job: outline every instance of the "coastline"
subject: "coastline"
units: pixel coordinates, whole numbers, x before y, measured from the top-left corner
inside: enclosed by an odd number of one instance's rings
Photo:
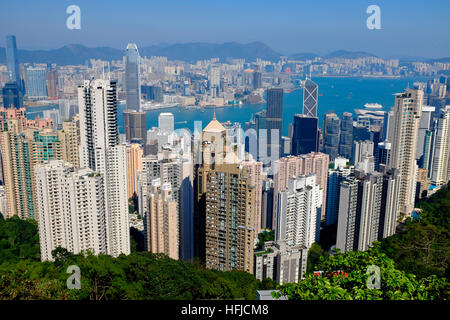
[[[312,78],[361,78],[380,79],[403,79],[412,78],[410,77],[400,76],[390,75],[312,75]]]

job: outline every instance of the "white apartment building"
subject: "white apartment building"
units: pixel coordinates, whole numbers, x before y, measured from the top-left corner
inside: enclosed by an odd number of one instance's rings
[[[443,185],[447,183],[450,179],[450,104],[441,110],[441,114],[439,119],[437,120],[436,125],[434,132],[434,149],[433,160],[431,170],[431,182],[436,185]]]
[[[78,93],[80,124],[80,166],[92,169],[103,176],[106,205],[107,246],[109,254],[115,257],[121,254],[130,254],[130,247],[128,213],[126,155],[126,145],[119,145],[119,136],[117,114],[117,94],[116,81],[97,79],[95,80],[86,80],[78,89]]]
[[[106,221],[103,177],[89,169],[79,169],[75,171],[72,165],[61,160],[52,160],[35,166],[35,178],[41,257],[42,261],[53,260],[52,251],[58,247],[62,247],[75,254],[88,250],[95,254],[107,253],[106,232]]]
[[[128,255],[131,251],[130,245],[129,226],[128,202],[127,179],[127,172],[126,149],[126,145],[118,145],[114,147],[107,148],[106,159],[106,171],[104,175],[106,178],[106,196],[107,226],[108,254],[116,257],[122,253]]]
[[[416,182],[416,153],[418,138],[418,132],[422,109],[423,99],[424,94],[422,90],[414,89],[408,89],[401,93],[395,95],[395,104],[393,108],[393,121],[392,134],[390,133],[392,145],[389,167],[399,169],[400,175],[399,206],[399,212],[407,217],[410,216],[414,207],[414,199],[415,195],[414,191]]]
[[[317,183],[315,174],[309,174],[309,175],[290,178],[288,182],[288,186],[285,190],[278,193],[278,206],[276,212],[277,227],[275,231],[275,240],[286,241],[287,246],[294,246],[301,245],[308,248],[316,241],[317,221],[320,217],[322,204],[323,191]]]

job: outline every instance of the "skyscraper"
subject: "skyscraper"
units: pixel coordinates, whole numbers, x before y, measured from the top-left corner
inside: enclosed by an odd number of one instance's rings
[[[125,76],[126,98],[126,104],[128,109],[131,109],[136,111],[140,111],[140,93],[141,93],[139,69],[139,58],[140,60],[138,49],[136,44],[131,43],[127,45],[125,59]]]
[[[139,112],[132,110],[128,109],[123,112],[123,120],[124,130],[127,142],[132,143],[138,143],[145,146],[147,142],[146,119],[146,112]]]
[[[267,111],[265,109],[255,114],[255,127],[257,140],[256,150],[256,154],[252,154],[255,152],[255,147],[251,145],[251,136],[248,137],[248,141],[246,143],[248,146],[249,153],[250,153],[259,161],[266,161],[267,155],[267,142],[268,144],[267,136],[266,127],[267,129],[266,122],[266,117]]]
[[[220,86],[220,79],[221,75],[220,71],[220,67],[215,65],[213,65],[209,67],[208,72],[208,77],[209,87],[210,89],[215,88],[219,88]]]
[[[316,240],[317,229],[318,225],[317,220],[321,218],[317,215],[318,209],[322,207],[323,191],[316,182],[316,176],[314,173],[304,176],[300,176],[289,178],[288,184],[286,190],[278,192],[278,205],[276,209],[276,219],[275,240],[286,241],[286,245],[293,246],[300,245],[309,248]]]
[[[422,168],[427,170],[427,175],[430,176],[431,170],[430,166],[432,158],[432,151],[433,153],[432,147],[434,144],[433,130],[427,130],[425,133],[423,149],[423,153],[420,159],[419,160],[420,168]]]
[[[434,151],[433,160],[431,170],[431,182],[436,185],[445,185],[450,179],[450,105],[449,105],[442,109],[439,119],[436,122],[435,131],[434,138],[435,136]]]
[[[325,225],[328,226],[336,225],[338,221],[339,206],[340,192],[340,185],[342,181],[346,181],[344,180],[353,173],[354,167],[347,164],[349,160],[345,158],[337,157],[334,162],[334,169],[329,169],[328,174],[327,196],[326,205],[326,214]]]
[[[205,233],[205,257],[206,267],[223,271],[240,270],[253,273],[253,251],[255,235],[254,225],[255,219],[255,189],[251,182],[251,179],[247,170],[241,169],[235,164],[220,164],[211,169],[203,171],[202,180],[205,184]]]
[[[8,130],[0,133],[0,138],[3,166],[4,182],[6,191],[8,212],[3,214],[7,217],[19,216],[22,219],[37,219],[35,204],[33,172],[33,167],[31,159],[31,152],[32,148],[31,143],[22,132],[18,131],[17,125],[10,120],[8,124]]]
[[[6,57],[9,75],[9,79],[17,84],[19,90],[23,95],[24,90],[22,81],[20,77],[20,72],[17,53],[16,37],[13,35],[7,35],[6,38]],[[18,107],[20,106],[15,106]]]
[[[142,85],[141,88],[141,93],[144,99],[147,100],[161,102],[163,101],[163,91],[161,86],[150,86]]]
[[[116,81],[96,79],[98,80],[85,80],[82,86],[78,87],[78,95],[80,118],[80,166],[89,168],[103,175],[106,206],[107,244],[109,255],[116,256],[122,253],[129,254],[130,250],[130,245],[128,219],[128,211],[126,157],[126,146],[119,144],[119,135],[117,123],[117,110]]]
[[[36,67],[29,67],[26,71],[26,77],[27,95],[29,99],[47,99],[48,95],[47,90],[46,78],[47,80],[46,68]]]
[[[391,147],[391,143],[386,141],[378,143],[378,154],[376,160],[375,158],[376,163],[375,163],[377,171],[379,171],[379,168],[381,164],[385,165],[389,165],[388,164],[390,160]]]
[[[42,261],[53,260],[52,251],[58,247],[66,248],[69,252],[77,254],[84,250],[89,250],[96,254],[107,254],[105,204],[103,185],[103,177],[88,169],[80,169],[76,172],[73,166],[61,160],[51,160],[35,166],[35,176],[37,203],[37,210],[39,226],[39,233],[41,256]]]
[[[427,161],[423,157],[425,151],[427,135],[432,128],[433,120],[433,114],[435,111],[435,107],[423,105],[422,108],[422,113],[420,119],[418,131],[418,137],[416,154],[416,158],[419,162],[420,165]]]
[[[305,82],[304,81],[303,96],[303,115],[310,117],[317,117],[318,103],[318,85],[314,82],[312,81],[310,77],[307,76]]]
[[[252,85],[254,90],[255,90],[262,87],[262,75],[260,71],[256,70],[255,70],[253,74]]]
[[[57,81],[58,79],[56,70],[53,68],[51,64],[48,64],[47,67],[46,83],[47,87],[48,97],[51,98],[58,98],[58,92]]]
[[[392,148],[389,167],[398,169],[400,173],[399,207],[399,212],[406,216],[410,216],[414,207],[416,166],[416,154],[418,130],[422,110],[423,98],[423,91],[416,89],[408,89],[401,93],[395,95],[395,104],[393,108],[395,125],[393,127],[392,144]]]
[[[227,133],[226,129],[216,118],[214,113],[213,120],[202,130],[202,144],[203,160],[202,162],[204,165],[213,166],[216,164],[221,164],[225,163],[227,155],[232,151],[227,149],[226,137]]]
[[[49,129],[35,130],[28,130],[27,134],[29,138],[32,142],[32,163],[34,164],[41,163],[53,159],[63,159],[63,153],[61,143],[59,139],[58,133],[52,129],[48,128]]]
[[[342,116],[341,123],[340,134],[339,147],[338,154],[345,158],[350,159],[352,152],[353,130],[353,117],[352,113],[344,112]]]
[[[78,93],[80,124],[80,163],[81,167],[88,167],[95,171],[99,171],[99,162],[103,160],[98,158],[99,154],[96,150],[101,148],[104,153],[106,148],[116,146],[119,142],[119,137],[117,117],[117,112],[116,81],[103,80],[98,79],[96,80],[85,80],[82,86],[78,86]]]
[[[355,176],[349,177],[340,184],[340,195],[336,247],[343,252],[361,250],[367,250],[374,241],[380,240],[391,235],[395,232],[398,208],[398,191],[400,187],[400,182],[396,169],[384,173],[376,172],[367,172],[355,170]]]
[[[36,120],[28,120],[25,115],[25,108],[18,109],[12,108],[6,109],[2,108],[0,111],[0,148],[2,155],[4,181],[7,201],[7,212],[3,214],[7,217],[17,216],[23,219],[37,219],[36,208],[36,202],[34,180],[34,166],[42,161],[60,157],[61,156],[59,143],[55,134],[51,129],[48,135],[40,130],[52,128],[53,123],[50,119]]]
[[[80,139],[79,118],[78,114],[68,121],[64,121],[62,125],[62,130],[58,130],[59,140],[61,144],[62,152],[64,161],[70,163],[76,168],[80,168],[79,149]]]
[[[181,157],[169,148],[165,148],[154,155],[148,155],[142,158],[142,169],[138,174],[138,183],[139,213],[144,216],[144,226],[148,224],[150,208],[149,196],[152,192],[152,184],[155,179],[159,179],[161,184],[170,184],[171,192],[171,199],[176,203],[177,217],[176,226],[170,226],[177,229],[179,240],[179,258],[186,260],[193,258],[193,244],[194,233],[193,226],[194,222],[193,201],[193,174],[192,161],[188,159]],[[197,229],[196,234],[200,231]]]
[[[246,169],[249,173],[251,183],[255,188],[255,222],[254,226],[255,234],[256,235],[260,233],[262,228],[262,194],[263,176],[262,178],[263,170],[263,166],[262,162],[258,162],[252,159],[240,162],[240,169]]]
[[[138,182],[137,184],[138,176],[138,171],[142,171],[142,163],[143,151],[142,147],[138,144],[132,144],[127,147],[126,151],[127,157],[127,166],[128,198],[132,198],[134,196],[138,194]]]
[[[306,154],[312,152],[318,152],[319,146],[319,140],[318,121],[317,117],[311,117],[303,115],[297,114],[294,117],[294,128],[292,137],[291,152],[292,155],[297,155]]]
[[[312,173],[316,173],[316,182],[323,191],[322,206],[318,213],[320,213],[323,219],[325,218],[326,206],[326,196],[329,161],[329,156],[323,153],[317,152],[312,152],[312,153],[296,156],[290,156],[282,158],[275,162],[274,167],[274,193],[273,206],[275,211],[278,206],[278,192],[287,189],[289,178],[301,175],[308,175]],[[276,218],[274,214],[272,226],[276,230]],[[316,220],[320,223],[320,217]]]
[[[353,144],[353,148],[352,152],[351,163],[355,165],[362,161],[363,157],[374,156],[374,144],[371,140],[368,140],[364,141],[354,141]]]
[[[200,135],[196,129],[196,143],[200,145],[194,148],[200,149],[196,162],[194,184],[194,230],[197,230],[194,234],[194,255],[198,257],[202,260],[206,259],[205,255],[206,251],[206,230],[205,232],[206,222],[206,180],[209,170],[211,170],[218,164],[223,164],[227,153],[226,146],[226,129],[216,118],[214,113],[213,119],[202,131]]]
[[[105,193],[106,208],[107,240],[108,254],[116,257],[122,254],[129,254],[131,250],[130,243],[130,237],[128,213],[128,193],[126,153],[126,145],[115,145],[117,146],[107,148],[105,156],[105,170],[98,170],[103,175],[106,182]]]
[[[19,87],[16,82],[9,82],[5,84],[6,85],[2,88],[3,104],[4,108],[10,108],[12,107],[19,108],[23,107],[23,99],[21,91],[20,92]]]
[[[301,279],[303,279],[307,269],[307,248],[301,245],[295,246],[291,246],[287,245],[286,241],[269,241],[264,243],[264,249],[260,252],[255,252],[255,276],[258,280],[262,281],[267,278],[271,278],[272,279],[281,285],[284,283],[296,283]]]
[[[390,111],[385,113],[383,123],[383,128],[381,138],[382,140],[392,142],[393,138],[394,128],[394,111],[391,109]]]
[[[338,152],[340,136],[340,120],[335,113],[328,113],[325,115],[324,128],[325,132],[324,133],[324,152],[330,156],[330,160],[332,161],[338,156]]]
[[[266,174],[263,179],[262,200],[261,209],[262,213],[262,217],[261,228],[267,228],[272,229],[273,217],[274,208],[273,203],[274,199],[273,192],[273,179],[268,178]]]
[[[164,113],[160,113],[158,117],[158,127],[162,132],[166,132],[170,133],[174,131],[174,117],[172,113],[166,112],[162,112]]]
[[[283,89],[277,88],[267,89],[267,107],[266,118],[267,140],[267,157],[274,159],[278,159],[280,154],[282,130],[283,99]]]
[[[148,207],[149,209],[145,221],[145,237],[146,241],[145,245],[147,250],[156,253],[163,253],[174,259],[179,259],[179,235],[178,222],[179,220],[177,207],[177,203],[173,198],[172,188],[170,183],[165,183],[161,184],[161,179],[157,178],[152,181],[151,189],[148,195]]]

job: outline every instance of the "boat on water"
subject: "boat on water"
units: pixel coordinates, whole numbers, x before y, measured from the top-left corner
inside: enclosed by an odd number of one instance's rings
[[[162,109],[175,107],[179,105],[178,103],[160,103],[148,102],[141,104],[142,111],[143,110],[145,111],[152,110]]]

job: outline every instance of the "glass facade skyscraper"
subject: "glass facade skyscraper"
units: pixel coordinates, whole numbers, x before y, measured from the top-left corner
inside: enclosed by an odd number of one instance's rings
[[[296,155],[307,154],[311,152],[318,152],[318,143],[319,139],[318,132],[318,118],[314,117],[310,117],[303,115],[298,114],[294,116],[294,130],[292,138],[291,153],[292,155]]]
[[[264,131],[260,131],[262,130],[266,130],[266,116],[267,110],[263,110],[255,114],[255,127],[257,138],[257,155],[252,154],[254,155],[253,156],[258,159],[258,161],[262,159],[262,155],[265,155],[267,151],[267,134],[263,134]],[[252,148],[248,144],[248,152],[252,152]],[[265,151],[262,149],[265,148]]]
[[[14,35],[6,36],[6,57],[9,75],[10,80],[17,83],[19,89],[23,94],[23,87],[22,82],[20,76],[20,72],[17,54],[16,38]]]
[[[352,153],[353,131],[353,117],[352,113],[344,112],[342,116],[341,125],[339,145],[339,155],[348,159],[351,157]]]
[[[26,72],[27,80],[27,94],[28,98],[35,99],[46,99],[48,95],[47,94],[47,87],[46,83],[47,77],[47,72],[46,68],[28,68]]]
[[[18,108],[22,107],[23,105],[22,93],[20,92],[18,84],[15,82],[8,82],[10,83],[6,83],[2,90],[3,101],[3,105],[5,108],[9,108],[13,107]]]
[[[306,116],[313,117],[317,117],[318,97],[318,85],[309,78],[307,77],[304,84],[303,93],[303,114]]]
[[[138,143],[145,146],[147,142],[146,121],[146,112],[139,112],[132,110],[124,110],[123,115],[124,130],[125,132],[127,142]]]
[[[283,89],[279,88],[274,88],[267,90],[267,105],[266,118],[267,140],[267,155],[272,156],[278,158],[280,154],[281,139],[282,125],[283,101]],[[272,142],[272,134],[278,134],[278,140],[274,135]],[[278,154],[272,154],[272,147],[275,152],[278,150]],[[272,146],[273,142],[278,145]]]
[[[141,85],[141,94],[144,100],[151,101],[153,100],[158,102],[162,102],[163,100],[163,94],[162,87],[158,86],[151,86]]]
[[[126,96],[126,100],[127,108],[136,111],[140,111],[140,94],[141,86],[140,88],[139,67],[139,53],[136,44],[128,44],[126,49],[125,64],[125,76]]]
[[[325,115],[324,128],[325,132],[324,137],[324,152],[330,156],[330,160],[333,161],[338,156],[338,152],[340,132],[340,119],[336,114],[332,113],[328,113]]]

